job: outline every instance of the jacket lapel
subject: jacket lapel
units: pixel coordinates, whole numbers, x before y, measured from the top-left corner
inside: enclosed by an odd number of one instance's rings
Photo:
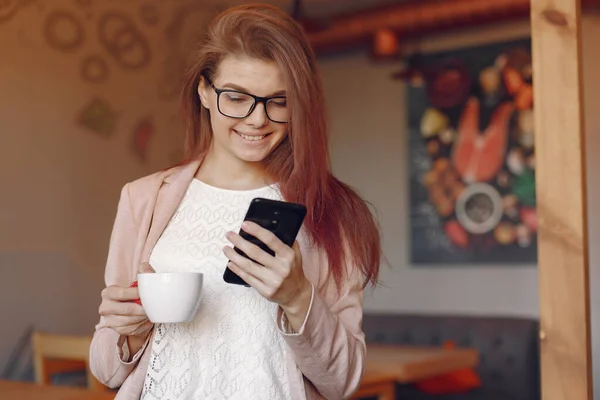
[[[200,165],[200,161],[195,161],[180,167],[179,170],[165,176],[162,183],[159,188],[152,213],[152,219],[149,230],[143,249],[141,259],[142,262],[148,262],[152,251],[181,202],[185,194],[190,183],[194,177]]]

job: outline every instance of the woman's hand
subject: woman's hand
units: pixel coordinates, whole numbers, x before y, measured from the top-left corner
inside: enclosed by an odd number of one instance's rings
[[[114,285],[106,287],[102,292],[102,300],[99,310],[99,314],[104,317],[105,325],[114,330],[121,336],[127,336],[131,354],[135,354],[142,346],[153,327],[146,314],[139,300],[139,292],[137,286],[133,284],[128,287]],[[139,267],[139,272],[144,273],[155,272],[148,263],[144,263]]]
[[[268,246],[276,254],[272,256],[254,244],[246,240],[236,233],[230,231],[225,235],[229,241],[256,262],[248,259],[237,253],[232,247],[226,246],[223,251],[230,261],[229,268],[267,299],[280,305],[285,313],[291,326],[295,331],[299,330],[307,314],[312,294],[312,288],[305,276],[302,267],[302,259],[298,243],[294,243],[293,247],[289,247],[284,243],[273,233],[253,222],[245,221],[241,227],[245,232],[255,237]]]

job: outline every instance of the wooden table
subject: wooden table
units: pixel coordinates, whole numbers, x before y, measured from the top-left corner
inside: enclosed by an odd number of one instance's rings
[[[353,399],[374,396],[378,396],[379,400],[395,400],[395,383],[409,383],[450,372],[458,369],[474,367],[479,363],[479,353],[473,349],[458,349],[450,350],[439,348],[412,347],[385,345],[368,345],[365,373],[358,391],[354,394]]]
[[[81,388],[68,387],[64,386],[50,386],[40,385],[29,382],[21,382],[0,380],[0,399],[13,400],[81,400],[113,400],[117,394],[109,392],[96,392]]]

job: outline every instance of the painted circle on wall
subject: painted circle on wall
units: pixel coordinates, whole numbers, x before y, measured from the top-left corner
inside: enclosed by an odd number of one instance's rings
[[[46,21],[44,33],[46,40],[50,46],[57,50],[64,51],[70,51],[75,50],[83,44],[84,38],[84,30],[82,25],[75,17],[75,16],[65,11],[55,11],[50,15]]]
[[[143,35],[136,27],[131,19],[126,15],[115,12],[110,12],[103,15],[98,24],[98,34],[100,41],[113,58],[124,68],[134,70],[142,68],[148,65],[151,59],[151,53],[149,45],[146,39]]]
[[[107,64],[100,56],[96,55],[90,55],[83,60],[80,71],[82,79],[89,82],[94,83],[99,83],[105,81],[109,73]]]
[[[466,187],[457,200],[455,209],[458,221],[469,232],[475,234],[481,234],[489,232],[497,226],[503,216],[502,199],[500,193],[491,185],[484,183],[475,183]]]

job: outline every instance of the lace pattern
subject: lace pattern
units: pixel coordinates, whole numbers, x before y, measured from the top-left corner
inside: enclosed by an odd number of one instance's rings
[[[286,363],[286,346],[277,329],[276,321],[277,306],[263,298],[253,289],[225,283],[222,277],[227,260],[222,251],[223,246],[230,244],[224,236],[228,230],[238,231],[249,204],[254,197],[282,199],[277,187],[267,187],[249,191],[222,190],[193,179],[180,205],[151,254],[150,262],[157,272],[194,271],[204,273],[204,283],[201,304],[194,320],[185,324],[160,324],[156,326],[150,362],[142,394],[144,400],[198,399],[209,400],[235,399],[243,400],[290,399],[290,394]]]

